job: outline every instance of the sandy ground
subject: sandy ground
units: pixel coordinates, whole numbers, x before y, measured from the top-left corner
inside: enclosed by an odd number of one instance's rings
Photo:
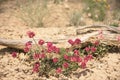
[[[0,80],[120,80],[120,52],[118,53],[106,53],[105,57],[104,57],[99,60],[93,60],[90,62],[88,64],[86,69],[79,69],[71,74],[71,76],[67,77],[66,77],[62,75],[61,74],[59,78],[52,76],[50,76],[50,78],[43,77],[39,77],[38,74],[32,74],[32,66],[25,62],[22,62],[20,59],[14,58],[11,56],[11,52],[14,51],[15,51],[15,49],[11,49],[0,45]],[[1,10],[0,15],[0,38],[13,39],[23,39],[27,37],[26,35],[26,31],[32,30],[33,31],[36,33],[36,37],[42,39],[46,40],[50,40],[63,39],[67,37],[68,38],[77,37],[75,31],[75,27],[62,27],[64,26],[68,23],[67,22],[63,23],[56,23],[53,25],[49,24],[45,24],[48,26],[52,26],[52,27],[40,28],[31,28],[27,26],[18,19],[17,19],[13,13],[18,10],[16,9],[18,8],[14,7],[15,3],[12,0],[0,5],[2,6],[0,9]],[[59,24],[65,24],[61,27],[58,27],[61,26],[61,25]],[[61,44],[61,46],[66,46],[63,44]],[[12,3],[14,5],[9,5]],[[53,26],[57,26],[57,27],[55,27]],[[22,54],[21,51],[20,54]],[[60,5],[59,7],[61,7]],[[58,15],[60,15],[59,13]],[[58,20],[57,22],[59,22]]]
[[[58,77],[50,76],[49,78],[43,77],[38,77],[38,74],[32,74],[32,65],[31,67],[28,63],[24,62],[23,62],[19,59],[11,57],[11,56],[10,52],[15,50],[5,48],[1,48],[0,53],[1,53],[0,56],[0,80],[12,80],[10,79],[15,80],[82,80],[80,79],[85,80],[119,80],[120,78],[120,68],[119,70],[120,66],[120,54],[116,53],[107,53],[107,55],[99,60],[100,61],[94,60],[93,60],[87,64],[87,68],[83,69],[79,69],[71,74],[71,76],[67,77],[66,77],[62,75],[60,75],[59,79]],[[22,54],[21,52],[20,54]]]

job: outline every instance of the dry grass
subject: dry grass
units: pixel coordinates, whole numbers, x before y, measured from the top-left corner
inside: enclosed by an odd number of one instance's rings
[[[46,14],[48,14],[47,7],[47,0],[43,1],[38,0],[32,1],[34,0],[25,0],[27,1],[23,4],[22,5],[19,1],[17,2],[19,7],[20,13],[19,17],[29,26],[34,27],[42,27],[45,25],[43,24]]]

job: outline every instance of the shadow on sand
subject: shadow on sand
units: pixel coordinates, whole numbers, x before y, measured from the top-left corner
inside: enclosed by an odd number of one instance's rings
[[[5,55],[6,53],[11,54],[12,52],[16,52],[20,53],[24,51],[20,50],[13,48],[12,48],[7,47],[5,48],[0,49],[0,55]]]

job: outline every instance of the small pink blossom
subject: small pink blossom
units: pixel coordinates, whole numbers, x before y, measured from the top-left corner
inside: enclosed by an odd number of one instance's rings
[[[47,50],[48,53],[50,53],[54,50],[50,47],[48,47]]]
[[[96,51],[96,48],[95,47],[91,47],[91,52],[95,53],[94,52]]]
[[[57,47],[54,52],[57,53],[61,52],[60,51],[59,47],[58,49]]]
[[[69,44],[74,45],[74,41],[71,39],[69,39],[68,42]]]
[[[55,53],[59,53],[60,51],[60,49],[55,46],[51,46],[53,52]]]
[[[38,53],[34,53],[33,58],[36,59],[40,59],[40,54]]]
[[[33,72],[39,72],[40,63],[38,62],[36,62],[33,67]]]
[[[15,58],[17,57],[17,53],[16,52],[12,52],[12,57]]]
[[[56,73],[61,73],[62,72],[62,68],[57,68],[56,71]]]
[[[32,41],[29,41],[25,43],[25,47],[31,48],[32,46]]]
[[[70,59],[71,62],[77,62],[77,57],[75,56],[71,56]]]
[[[92,54],[88,54],[87,56],[88,60],[94,59],[93,58]]]
[[[79,51],[78,50],[74,50],[74,55],[77,56],[79,55]]]
[[[99,41],[97,39],[94,43],[95,46],[98,46],[99,45]]]
[[[82,69],[86,68],[86,62],[84,61],[82,61],[81,66],[81,68],[84,68]]]
[[[40,56],[41,59],[46,57],[47,56],[43,53],[41,53]]]
[[[47,45],[47,47],[50,47],[54,44],[52,42],[48,42]]]
[[[43,53],[34,53],[33,58],[36,59],[40,59],[45,58],[45,54]]]
[[[26,52],[26,53],[30,51],[30,48],[26,47],[24,48],[24,52]]]
[[[85,60],[83,61],[87,63],[89,59],[86,55],[83,60]]]
[[[35,67],[39,67],[40,65],[39,61],[38,63],[37,61],[34,65]]]
[[[53,58],[53,62],[55,63],[58,62],[58,58]]]
[[[45,43],[44,40],[40,39],[38,42],[39,45],[43,45]]]
[[[29,38],[33,38],[35,35],[35,33],[31,31],[28,31],[27,34],[29,37]]]
[[[35,73],[39,72],[39,67],[33,67],[33,72],[37,72]]]
[[[85,49],[87,53],[88,52],[90,51],[90,47],[86,47]]]
[[[65,60],[69,60],[69,56],[65,54],[64,53],[64,58]]]
[[[77,60],[77,62],[82,62],[82,58],[80,57],[78,57]]]
[[[76,44],[80,44],[81,42],[82,41],[78,38],[76,39],[75,39],[74,43]]]
[[[63,65],[64,68],[68,68],[69,66],[70,65],[66,62],[64,62]]]

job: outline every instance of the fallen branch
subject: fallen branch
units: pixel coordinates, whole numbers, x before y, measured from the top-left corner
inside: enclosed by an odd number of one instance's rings
[[[95,27],[96,29],[96,27],[100,29],[100,27],[105,27],[107,30],[105,30],[104,29],[103,34],[105,37],[102,41],[104,42],[102,43],[109,44],[114,44],[119,45],[120,44],[116,39],[116,38],[119,34],[117,33],[120,33],[119,29],[118,31],[117,28],[113,27],[111,27],[104,25],[88,25],[90,26],[86,26],[76,29],[77,34],[78,33],[80,33],[85,30],[82,30],[87,28],[89,31],[89,28],[93,27],[94,28]],[[5,39],[0,38],[0,45],[6,46],[9,47],[19,49],[24,49],[24,44],[29,41],[35,42],[31,39],[23,39],[19,40]],[[94,31],[90,32],[92,33],[86,34],[84,36],[80,37],[78,36],[77,38],[80,38],[83,44],[84,43],[88,41],[90,41],[90,38],[92,38],[96,36],[97,34],[98,36],[98,30]],[[59,40],[48,40],[46,41],[45,39],[46,43],[49,41],[55,43],[53,44],[57,44],[66,43],[66,42],[69,38],[68,37],[63,40],[57,39]],[[111,33],[110,31],[116,31],[115,32],[118,34],[111,34]],[[33,49],[35,47],[35,43],[33,43]],[[35,39],[37,41],[40,39]],[[73,37],[76,38],[75,36]],[[109,30],[111,30],[109,31],[108,30]]]
[[[95,24],[91,25],[83,26],[79,26],[76,30],[76,32],[79,36],[79,34],[83,34],[89,32],[87,33],[95,31],[102,29],[105,31],[109,31],[114,32],[120,34],[120,31],[117,27],[105,25]],[[90,31],[80,32],[82,31],[86,30],[84,29],[88,29]],[[91,30],[91,28],[92,28],[92,29]]]
[[[7,39],[0,39],[0,45],[1,45],[13,48],[20,49],[24,49],[24,44],[29,41],[33,41],[34,40],[28,39],[17,40]],[[82,37],[81,36],[81,41],[84,42],[86,42],[89,38],[94,36],[98,34],[98,32],[94,32],[89,34],[88,34]],[[56,44],[60,44],[60,43],[66,41],[65,40],[69,40],[67,39],[64,40],[64,41],[60,40],[52,41],[52,40],[50,41]],[[33,47],[35,47],[35,43],[33,43]],[[40,39],[35,39],[37,41]],[[46,43],[47,43],[47,42],[46,41]],[[67,42],[65,42],[65,43],[66,43]]]

